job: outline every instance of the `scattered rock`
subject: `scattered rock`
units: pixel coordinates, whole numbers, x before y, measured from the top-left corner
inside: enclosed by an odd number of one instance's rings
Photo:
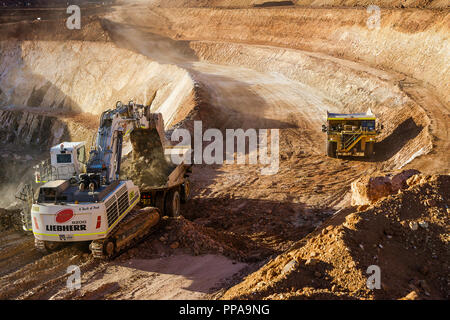
[[[428,227],[428,223],[425,221],[421,221],[417,224],[419,224],[419,226],[425,229],[429,228]]]
[[[410,177],[420,173],[419,171],[412,169],[401,171],[401,172],[392,176],[391,175],[383,176],[365,176],[358,179],[351,184],[351,189],[352,193],[351,204],[355,206],[360,204],[360,206],[373,204],[380,199],[391,194],[397,193],[398,190],[406,188],[408,186],[407,181]],[[363,211],[362,209],[357,211]]]
[[[360,207],[359,205],[357,209],[358,211],[359,212],[366,210],[369,206],[370,205],[360,205]]]
[[[3,231],[11,229],[11,230],[22,231],[22,223],[20,211],[19,209],[4,209],[0,208],[0,231]]]
[[[298,266],[298,262],[294,259],[290,261],[289,261],[283,268],[281,273],[284,274],[288,273],[294,270]]]
[[[414,231],[416,231],[418,228],[418,223],[414,221],[411,221],[409,224],[410,229]]]
[[[429,272],[429,267],[427,265],[423,265],[423,266],[419,268],[420,273],[424,275],[427,275]]]
[[[413,290],[404,297],[402,298],[399,299],[401,300],[416,300],[420,297],[419,296],[417,292]]]
[[[250,290],[255,283],[265,281],[271,284],[258,293],[258,299],[269,298],[279,293],[280,288],[294,288],[289,292],[297,292],[285,298],[340,299],[344,294],[360,299],[397,299],[402,296],[406,299],[418,299],[419,295],[436,299],[446,299],[447,295],[442,282],[440,290],[435,290],[438,283],[435,278],[428,278],[433,274],[448,274],[448,264],[444,263],[448,249],[442,240],[443,232],[449,224],[450,215],[433,215],[434,211],[421,203],[426,199],[436,199],[440,203],[448,203],[449,199],[450,176],[443,175],[419,178],[427,183],[413,185],[409,188],[402,188],[400,194],[392,194],[370,206],[367,210],[359,211],[353,206],[335,215],[325,224],[329,230],[325,233],[321,230],[296,243],[286,252],[245,278],[243,282],[229,289],[223,297],[227,299],[245,299],[250,297]],[[382,283],[383,290],[368,290],[365,269],[371,265],[379,265],[388,258],[390,262],[382,267],[382,272],[389,275],[389,279]],[[293,257],[305,257],[305,272],[292,273],[287,277],[279,277],[281,271]],[[404,277],[405,267],[414,279],[426,278],[431,283],[415,280],[411,284]],[[425,220],[429,225],[426,232],[410,231],[423,229]],[[343,223],[351,223],[352,230],[343,228]],[[410,270],[412,260],[417,267]],[[322,284],[321,278],[329,282]],[[331,281],[325,278],[329,274]],[[334,227],[329,228],[331,221]],[[432,264],[433,270],[428,269]]]

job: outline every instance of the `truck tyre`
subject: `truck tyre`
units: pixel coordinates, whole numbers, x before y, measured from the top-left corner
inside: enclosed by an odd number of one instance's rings
[[[337,144],[333,142],[329,141],[327,141],[327,156],[335,158],[336,156],[336,154]]]
[[[172,190],[167,194],[166,198],[165,209],[166,215],[170,216],[171,217],[178,217],[180,214],[180,192],[177,190]]]
[[[368,158],[372,158],[373,156],[374,143],[366,143],[365,152],[365,156]]]

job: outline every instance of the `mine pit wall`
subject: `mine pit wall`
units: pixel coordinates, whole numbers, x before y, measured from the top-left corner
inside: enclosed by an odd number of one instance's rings
[[[329,98],[328,102],[343,112],[366,112],[369,107],[378,117],[385,127],[380,137],[384,142],[381,146],[389,158],[378,159],[386,162],[382,165],[386,169],[396,169],[400,167],[420,150],[424,155],[432,149],[432,142],[429,132],[430,121],[423,109],[406,95],[398,86],[398,82],[404,76],[395,76],[368,67],[363,69],[357,64],[317,54],[280,48],[270,48],[262,46],[250,46],[242,44],[222,43],[196,41],[190,44],[200,58],[215,63],[247,67],[262,72],[273,72],[292,80],[303,83],[319,91]],[[316,130],[320,132],[320,126],[324,122],[325,114],[315,114],[313,109],[308,117],[316,122]],[[317,141],[317,145],[321,148],[323,141]]]
[[[117,100],[127,102],[131,99],[139,103],[152,103],[152,111],[162,112],[167,126],[171,125],[173,121],[187,114],[192,105],[194,83],[187,72],[175,66],[158,64],[139,54],[116,47],[113,43],[101,42],[86,42],[69,40],[64,42],[54,41],[0,41],[0,106],[39,107],[73,112],[99,114],[106,109],[114,107]]]
[[[377,5],[384,8],[448,8],[448,0],[360,0],[294,0],[290,1],[282,0],[196,0],[194,5],[193,1],[183,0],[117,0],[115,4],[145,3],[160,7],[211,7],[234,8],[261,6],[270,6],[274,7],[282,5],[293,5],[311,7],[365,7],[371,5]]]
[[[430,134],[430,120],[425,110],[402,90],[403,83],[412,81],[429,89],[440,98],[442,106],[448,105],[450,95],[450,60],[448,36],[450,27],[450,14],[444,10],[402,10],[382,9],[380,30],[371,30],[366,26],[368,15],[365,9],[331,9],[281,8],[228,10],[222,9],[172,9],[154,9],[169,19],[170,36],[182,40],[192,40],[191,46],[201,59],[214,63],[248,67],[263,72],[272,71],[320,90],[342,111],[353,112],[365,112],[370,106],[386,127],[381,137],[384,141],[381,147],[389,156],[382,166],[386,169],[399,168],[416,156],[427,153],[432,149],[433,139]],[[366,68],[351,62],[333,60],[339,58],[361,62]],[[300,49],[308,52],[280,48],[266,47],[262,45]],[[335,57],[327,60],[321,53]]]
[[[340,7],[344,6],[349,7],[366,7],[370,5],[376,5],[383,8],[431,8],[435,9],[439,8],[443,9],[448,8],[449,5],[447,0],[380,0],[297,0],[295,5],[303,6],[326,7]]]
[[[267,8],[232,10],[190,8],[152,9],[168,18],[167,25],[170,25],[170,36],[182,40],[202,40],[261,44],[300,49],[315,52],[321,52],[335,56],[363,62],[381,69],[394,70],[430,84],[436,91],[443,101],[448,104],[450,97],[450,45],[448,39],[450,28],[450,14],[448,10],[382,9],[380,28],[371,30],[366,24],[370,15],[365,8],[356,9],[330,8],[298,8]],[[142,24],[147,23],[142,15]],[[140,23],[137,18],[134,23]]]
[[[48,154],[51,147],[63,141],[86,141],[88,145],[92,142],[96,133],[96,128],[84,124],[78,120],[73,120],[69,117],[54,116],[41,114],[34,111],[16,110],[0,110],[0,135],[1,145],[8,145],[29,146]]]
[[[2,144],[32,145],[40,148],[44,151],[68,136],[67,126],[64,122],[60,121],[55,117],[41,115],[23,111],[0,110],[0,133]]]
[[[151,103],[153,112],[162,112],[167,128],[184,119],[195,105],[194,82],[186,71],[175,66],[158,64],[139,54],[116,47],[113,43],[102,41],[63,40],[59,41],[37,40],[16,40],[0,40],[0,141],[0,146],[5,156],[0,159],[0,192],[5,195],[0,201],[2,207],[14,202],[13,194],[24,176],[31,177],[33,165],[48,157],[49,147],[62,141],[86,141],[89,148],[93,140],[98,127],[99,118],[95,120],[95,125],[83,123],[83,115],[90,114],[99,115],[105,110],[114,107],[117,100],[125,102],[132,99],[139,103]]]

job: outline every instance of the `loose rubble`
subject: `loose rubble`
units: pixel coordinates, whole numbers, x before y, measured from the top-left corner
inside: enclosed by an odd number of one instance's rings
[[[375,203],[359,213],[355,207],[348,208],[325,222],[323,227],[298,242],[288,251],[272,260],[256,272],[250,275],[241,283],[227,291],[223,298],[228,299],[422,299],[448,299],[450,295],[450,284],[448,276],[450,235],[449,231],[450,219],[447,210],[450,197],[450,175],[425,175],[419,174],[408,180],[408,187]],[[381,288],[372,290],[367,287],[367,268],[373,265],[379,266],[381,273]]]
[[[0,208],[0,231],[12,230],[21,231],[22,229],[22,222],[21,218],[20,211],[19,209],[6,209]]]

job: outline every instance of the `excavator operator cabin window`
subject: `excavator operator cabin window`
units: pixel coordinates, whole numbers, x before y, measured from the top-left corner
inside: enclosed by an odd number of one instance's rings
[[[57,154],[57,163],[71,163],[72,161],[71,154]]]

